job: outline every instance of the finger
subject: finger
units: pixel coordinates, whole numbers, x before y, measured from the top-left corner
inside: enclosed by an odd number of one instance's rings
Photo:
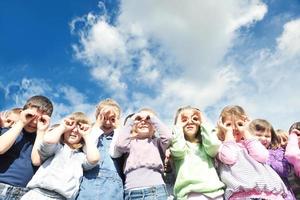
[[[111,108],[110,107],[106,107],[104,108],[99,112],[106,116],[107,114],[108,116],[111,112]]]
[[[297,135],[300,135],[300,131],[298,129],[294,129],[290,132],[295,134]]]
[[[75,125],[75,121],[67,118],[64,120],[66,127],[67,125],[70,129],[71,127],[74,128],[76,124]]]

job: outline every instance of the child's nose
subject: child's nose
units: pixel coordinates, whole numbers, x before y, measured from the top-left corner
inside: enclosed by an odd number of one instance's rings
[[[78,132],[79,128],[77,124],[73,129],[73,132]]]
[[[32,122],[33,124],[37,124],[38,120],[37,118],[33,119]]]
[[[105,119],[105,124],[111,124],[111,122],[108,118],[106,121]]]

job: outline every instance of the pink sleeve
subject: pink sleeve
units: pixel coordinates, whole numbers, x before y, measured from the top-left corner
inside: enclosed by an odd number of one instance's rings
[[[294,170],[296,174],[296,175],[300,177],[300,152],[298,144],[298,138],[296,134],[295,133],[291,133],[289,136],[288,143],[286,149],[285,156],[288,161],[294,166]]]
[[[223,143],[222,143],[219,149],[218,154],[218,159],[225,164],[227,164],[232,165],[236,163],[238,155],[238,148],[239,148],[237,144],[233,141],[227,141]]]
[[[266,163],[268,159],[269,155],[269,153],[267,149],[256,139],[252,139],[250,140],[246,140],[243,142],[245,147],[248,151],[249,155],[257,161],[261,163]]]

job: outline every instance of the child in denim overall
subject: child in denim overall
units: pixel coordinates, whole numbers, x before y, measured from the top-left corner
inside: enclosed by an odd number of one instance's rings
[[[114,159],[110,157],[109,152],[110,147],[114,133],[114,129],[118,126],[120,115],[121,110],[118,103],[111,99],[107,99],[100,102],[97,107],[96,114],[96,122],[91,133],[95,139],[99,151],[101,156],[101,160],[99,161],[97,166],[91,170],[85,172],[80,187],[79,195],[77,196],[77,200],[96,200],[100,199],[107,200],[123,200],[123,184],[120,173],[121,167],[119,164],[119,159]]]

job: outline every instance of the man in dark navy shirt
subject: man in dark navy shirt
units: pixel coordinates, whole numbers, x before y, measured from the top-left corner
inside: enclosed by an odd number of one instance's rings
[[[29,98],[23,108],[23,110],[20,114],[20,119],[10,128],[1,128],[0,131],[0,200],[16,200],[21,198],[26,191],[25,187],[31,179],[41,162],[37,149],[37,145],[42,139],[44,133],[48,127],[50,122],[50,117],[53,111],[53,106],[50,100],[43,96],[34,96]]]

